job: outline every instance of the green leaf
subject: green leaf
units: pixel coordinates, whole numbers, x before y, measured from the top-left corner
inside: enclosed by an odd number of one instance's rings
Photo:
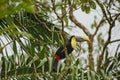
[[[96,9],[96,5],[94,1],[91,0],[89,3],[91,8],[94,9]]]
[[[40,61],[40,64],[36,67],[39,67],[43,66],[46,61],[47,63],[47,58],[44,58],[44,59]]]
[[[67,27],[68,25],[68,19],[66,15],[64,18],[64,20],[66,24]]]
[[[59,60],[57,68],[57,73],[59,73],[60,69],[61,63]]]
[[[31,13],[35,13],[34,6],[32,5],[28,5],[30,6],[26,6],[25,9],[26,11]]]
[[[62,2],[57,2],[55,6],[54,5],[55,9],[61,9],[63,4]]]
[[[52,61],[53,61],[51,57],[48,57],[49,67],[49,72],[53,71],[52,70]]]
[[[91,71],[91,80],[97,80],[95,78],[95,74],[97,74],[93,71]]]
[[[0,18],[2,18],[6,16],[7,16],[8,12],[7,7],[8,9],[8,0],[0,0]]]
[[[106,51],[104,59],[105,57],[105,61],[107,61],[109,52],[108,53],[108,48],[106,48]]]
[[[83,3],[87,3],[88,0],[81,0],[82,5]]]
[[[76,67],[79,63],[80,65],[80,59],[77,59],[75,63]]]
[[[91,80],[90,71],[87,71],[87,76],[88,80]]]
[[[9,26],[11,27],[7,27],[5,28],[0,30],[0,35],[3,33],[16,28],[14,27],[16,26]]]
[[[41,59],[45,58],[46,50],[46,48],[42,47],[41,48],[41,49],[38,54],[38,57]]]
[[[85,7],[82,3],[81,8],[82,9],[80,10],[85,11]]]
[[[89,6],[85,6],[85,11],[87,14],[90,13],[90,7]]]
[[[90,13],[90,6],[86,4],[82,4],[81,7],[81,9],[83,12]]]
[[[81,0],[77,0],[76,3],[78,2],[79,5],[81,2]]]
[[[92,29],[96,27],[97,27],[96,17],[94,17],[94,21],[92,25],[91,26]]]
[[[82,80],[84,80],[84,71],[82,69],[82,73],[81,76]]]
[[[0,46],[0,53],[2,53],[4,47]]]
[[[17,53],[17,46],[15,40],[13,43],[13,50],[16,55]]]
[[[7,0],[0,0],[0,4],[3,4],[7,2]]]

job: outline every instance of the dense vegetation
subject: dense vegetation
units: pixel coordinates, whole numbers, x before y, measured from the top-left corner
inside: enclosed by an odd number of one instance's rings
[[[119,29],[120,26],[116,26],[116,24],[120,25],[120,1],[118,0],[63,0],[0,0],[0,76],[1,80],[38,80],[44,79],[47,80],[80,80],[108,80],[115,79],[120,80],[120,37],[113,39],[114,32],[112,28]],[[52,72],[52,66],[55,52],[60,45],[65,45],[68,39],[71,35],[63,30],[66,28],[70,30],[74,28],[75,25],[83,31],[83,33],[91,40],[84,49],[81,44],[78,44],[77,48],[73,54],[66,58],[65,61],[60,61],[57,72]],[[77,19],[73,13],[77,10],[80,10],[85,13],[89,15],[90,12],[98,10],[98,8],[101,15],[99,21],[96,16],[93,18],[93,22],[90,26],[86,26]],[[80,53],[84,53],[88,55],[87,60],[80,57]],[[105,38],[103,36],[104,34],[100,29],[106,27],[107,27],[105,31],[107,33]],[[116,48],[112,47],[112,48],[110,44],[117,44]],[[113,49],[114,52],[111,53],[110,49]],[[97,58],[93,56],[97,54]],[[74,54],[76,52],[77,56]],[[97,47],[95,46],[97,43]]]

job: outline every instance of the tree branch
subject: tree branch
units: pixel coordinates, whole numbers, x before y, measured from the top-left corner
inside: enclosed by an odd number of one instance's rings
[[[120,13],[116,14],[116,15],[112,23],[113,24],[115,24],[115,22],[120,15]]]
[[[110,43],[111,37],[112,28],[115,26],[115,22],[120,14],[119,12],[118,16],[117,14],[113,21],[111,25],[110,26],[108,33],[108,38],[103,48],[102,54],[100,55],[104,55],[104,52],[108,44]]]
[[[101,71],[100,70],[103,59],[103,57],[105,53],[105,51],[109,43],[111,43],[110,39],[111,41],[111,35],[112,29],[115,25],[115,22],[120,15],[120,13],[116,15],[117,16],[113,19],[114,20],[109,23],[109,26],[110,24],[108,34],[108,38],[104,45],[101,53],[98,57],[98,61],[96,61],[100,63],[97,65],[97,72]],[[95,1],[98,1],[98,5],[99,3],[100,4],[99,1],[97,0]],[[109,20],[107,17],[106,15],[106,19]],[[101,10],[103,8],[102,6]],[[104,11],[103,14],[105,14]],[[113,40],[112,42],[114,42]],[[108,22],[109,22],[109,21],[108,20]],[[117,41],[118,41],[118,40],[117,39]],[[116,42],[116,41],[115,40],[115,42]],[[99,6],[100,6],[100,5],[99,5]]]
[[[106,19],[102,18],[97,27],[96,28],[96,29],[92,36],[94,39],[94,37],[97,33],[102,24],[106,21],[104,20]]]
[[[101,53],[98,58],[98,61],[96,62],[99,62],[97,66],[97,72],[101,71],[100,70],[103,59],[103,57],[105,53],[105,51],[111,39],[111,32],[113,27],[114,26],[110,25],[108,33],[108,38],[103,47],[103,49]]]
[[[73,8],[71,4],[71,1],[70,0],[68,1],[69,3],[69,9],[70,7],[69,13],[69,17],[71,21],[75,24],[81,29],[82,29],[85,34],[90,37],[91,35],[91,34],[85,26],[77,20],[73,14]]]
[[[71,0],[68,1],[70,11],[69,9],[69,17],[71,21],[81,29],[82,29],[85,34],[89,37],[90,41],[88,42],[89,48],[89,56],[88,54],[89,58],[88,57],[89,64],[89,69],[94,71],[94,59],[92,54],[93,50],[93,40],[92,35],[86,27],[81,23],[77,20],[73,14],[73,7],[71,3]]]
[[[111,14],[109,10],[110,10],[111,2],[112,4],[113,0],[109,0],[108,4],[107,5],[106,7],[105,5],[106,9],[106,10],[109,15],[110,22],[111,21],[113,21]]]
[[[52,8],[58,19],[62,19],[61,18],[56,11],[55,4],[55,0],[51,0],[52,5],[53,7]]]
[[[111,22],[107,15],[107,14],[102,3],[101,4],[99,0],[96,0],[97,3],[101,9],[103,14],[110,25],[111,25]]]
[[[109,42],[110,44],[116,42],[120,41],[120,39],[116,39],[118,40],[114,40]]]
[[[64,25],[64,18],[66,14],[63,12],[64,8],[64,6],[62,6],[61,10],[62,16],[58,16],[60,15],[56,12],[55,1],[56,0],[51,0],[53,8],[52,8],[58,19],[59,21],[60,19],[62,29],[61,30],[61,36],[63,43],[64,48],[65,52],[66,62],[65,66],[66,65],[64,69],[63,70],[60,75],[59,75],[57,80],[62,80],[63,76],[66,75],[67,72],[69,68],[70,62],[70,61],[66,47],[66,37],[64,31],[65,26]],[[64,2],[63,0],[61,1]]]

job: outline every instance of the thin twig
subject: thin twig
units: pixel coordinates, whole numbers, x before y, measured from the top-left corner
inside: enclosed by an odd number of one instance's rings
[[[110,25],[111,25],[111,22],[108,17],[106,12],[102,3],[101,4],[99,0],[96,0],[97,3],[101,9],[103,14]]]
[[[81,29],[83,30],[83,33],[84,31],[86,35],[90,37],[91,35],[91,34],[85,26],[77,20],[73,14],[73,8],[71,4],[71,1],[69,0],[69,4],[68,2],[70,8],[69,13],[70,20],[75,24]]]
[[[116,14],[116,15],[112,23],[113,24],[115,24],[115,22],[118,18],[120,15],[120,13]]]
[[[56,11],[55,4],[55,0],[51,0],[51,2],[53,7],[52,8],[57,17],[57,18],[61,20],[61,18]]]
[[[110,9],[109,9],[112,1],[114,0],[109,0],[109,2],[106,7],[106,10],[109,15],[109,19],[112,21],[113,21],[110,11]]]
[[[97,33],[102,24],[106,21],[104,19],[103,17],[97,26],[95,31],[92,36],[94,39],[94,37]]]
[[[109,44],[120,41],[120,39],[115,39],[117,40],[110,41]]]

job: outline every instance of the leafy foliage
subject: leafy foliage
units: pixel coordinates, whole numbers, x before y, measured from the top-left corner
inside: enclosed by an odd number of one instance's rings
[[[9,1],[5,0],[1,0],[0,3],[0,14],[1,12],[0,17],[1,18],[5,16],[9,16],[7,15],[13,14],[21,10],[22,9],[23,9],[29,12],[34,13],[35,12],[34,9],[33,5],[32,2],[33,4],[32,0],[7,0]]]
[[[71,5],[70,7],[70,2],[65,0],[59,0],[61,1],[54,0],[48,1],[50,0],[14,0],[0,0],[0,80],[10,80],[14,79],[19,80],[30,80],[45,79],[56,80],[61,76],[63,71],[65,71],[66,65],[65,65],[67,61],[65,59],[65,62],[61,61],[60,60],[57,72],[53,72],[52,70],[52,66],[54,58],[54,54],[57,48],[62,44],[63,44],[63,38],[60,36],[63,36],[62,31],[63,28],[69,28],[70,24],[69,12],[70,8],[71,7],[72,7],[73,11],[80,9],[84,12],[88,14],[89,14],[92,9],[96,9],[97,6],[101,7],[102,5],[103,14],[105,12],[108,14],[103,16],[103,20],[99,25],[95,17],[94,22],[92,25],[92,29],[96,29],[96,33],[92,35],[94,35],[97,41],[98,46],[97,47],[97,51],[93,51],[94,53],[98,53],[98,55],[105,49],[102,62],[99,68],[100,71],[97,72],[96,70],[90,70],[89,67],[88,63],[83,59],[73,54],[78,52],[77,51],[72,54],[74,55],[69,55],[70,60],[70,64],[71,65],[67,66],[68,70],[66,70],[66,74],[61,77],[61,79],[66,80],[103,80],[120,79],[120,54],[119,50],[120,44],[115,51],[116,51],[113,56],[110,56],[109,48],[108,46],[104,47],[107,42],[107,44],[113,43],[108,40],[109,43],[103,38],[103,33],[100,32],[97,34],[99,27],[109,23],[109,21],[119,20],[119,15],[117,12],[119,12],[120,6],[118,4],[114,4],[120,1],[118,0],[109,2],[109,0],[105,1],[101,1],[100,6],[96,4],[98,3],[96,2],[100,0],[93,1],[95,0],[71,0]],[[71,36],[65,32],[64,31],[64,35]],[[112,9],[116,11],[116,13],[112,13]],[[77,50],[81,51],[81,49],[84,51],[82,48]],[[109,30],[108,37],[109,37],[110,32]],[[99,64],[95,59],[96,63]],[[116,14],[118,17],[118,18],[116,18]],[[105,8],[106,11],[103,10]],[[108,16],[110,17],[105,17]]]
[[[82,2],[81,7],[82,11],[86,12],[87,13],[91,12],[90,11],[90,9],[96,9],[96,5],[94,1],[92,0],[81,0],[81,4]]]
[[[7,40],[7,44],[3,42],[2,42],[3,40],[1,38],[1,50],[2,56],[1,60],[2,62],[1,67],[2,65],[1,75],[1,79],[29,79],[31,75],[31,79],[37,78],[38,77],[35,77],[36,72],[37,74],[42,74],[41,72],[44,67],[44,63],[49,60],[48,56],[52,56],[54,54],[51,52],[51,48],[54,46],[61,44],[59,41],[60,36],[59,31],[59,30],[54,24],[47,20],[48,18],[47,14],[39,13],[39,16],[27,12],[23,10],[19,11],[18,12],[18,13],[11,14],[7,13],[8,16],[0,20],[0,33],[4,38],[4,40]],[[7,46],[10,45],[9,47],[11,47],[10,51],[14,52],[13,53],[9,52]],[[9,55],[10,53],[11,55],[11,56]],[[29,7],[28,5],[27,7]],[[46,68],[45,70],[47,70]],[[57,32],[54,32],[55,31]],[[52,44],[54,45],[51,45]],[[37,69],[37,72],[36,71]]]

